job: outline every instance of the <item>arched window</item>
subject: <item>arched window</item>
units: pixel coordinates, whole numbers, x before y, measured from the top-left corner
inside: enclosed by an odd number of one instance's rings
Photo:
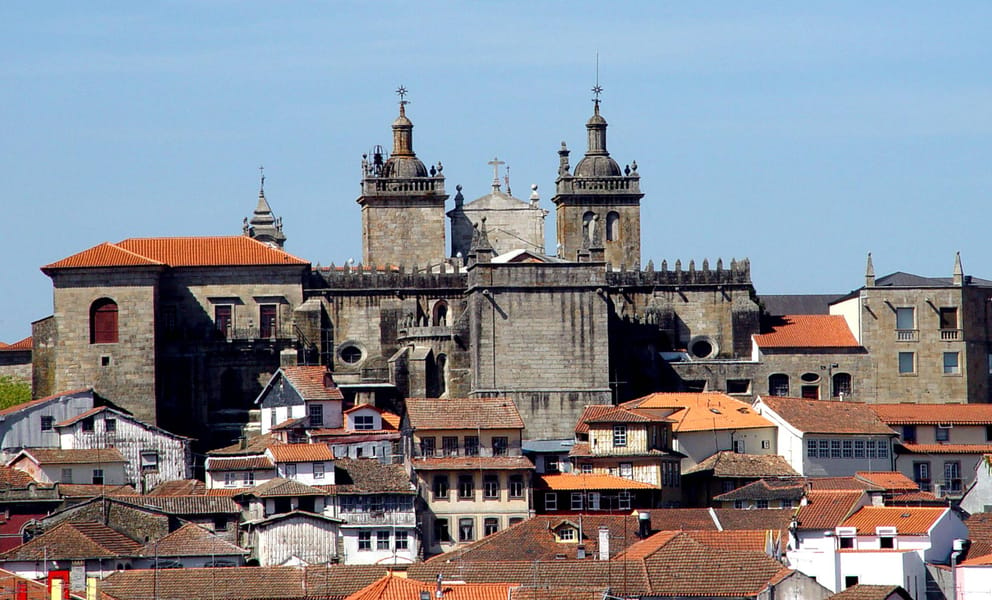
[[[850,374],[846,373],[835,373],[833,376],[833,390],[832,395],[833,397],[844,396],[848,396],[852,394],[852,379]]]
[[[90,312],[90,344],[109,343],[114,343],[118,342],[118,306],[114,301],[108,298],[103,298],[96,301],[91,305]]]
[[[448,304],[443,300],[436,302],[433,308],[432,323],[433,326],[447,326],[447,320]]]
[[[785,374],[773,374],[768,378],[769,392],[769,396],[789,396],[789,377]]]
[[[615,241],[619,240],[620,234],[620,215],[615,211],[608,212],[606,223],[606,241]]]
[[[595,217],[595,213],[591,211],[587,211],[583,216],[583,235],[591,242],[593,237],[592,222]]]

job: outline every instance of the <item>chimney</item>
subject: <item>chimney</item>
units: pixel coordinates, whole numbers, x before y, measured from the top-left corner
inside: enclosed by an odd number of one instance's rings
[[[328,389],[332,389],[337,387],[333,378],[333,374],[329,370],[324,372],[323,377],[323,386]]]
[[[605,561],[610,559],[610,544],[609,540],[610,536],[610,529],[606,526],[600,526],[598,538],[599,542],[599,560]]]
[[[443,597],[442,580],[442,574],[438,573],[436,580],[436,587],[435,596],[437,600],[439,600]]]
[[[586,557],[586,549],[584,545],[578,545],[577,547],[576,558],[579,559],[585,559]]]
[[[638,515],[638,526],[639,524],[638,535],[642,538],[648,538],[651,534],[651,530],[650,513],[644,512],[640,512]]]

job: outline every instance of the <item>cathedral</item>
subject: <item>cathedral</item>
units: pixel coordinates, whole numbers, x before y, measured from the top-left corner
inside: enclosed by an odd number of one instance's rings
[[[414,151],[413,125],[401,96],[390,153],[378,148],[361,159],[362,264],[316,266],[285,251],[282,222],[274,216],[262,187],[253,215],[242,223],[242,235],[225,237],[132,239],[100,245],[43,267],[54,284],[55,314],[34,324],[35,396],[86,386],[144,419],[216,446],[241,436],[259,391],[280,364],[325,364],[350,403],[368,402],[401,411],[405,397],[505,397],[513,400],[526,423],[525,438],[569,438],[584,406],[629,400],[654,391],[688,389],[671,356],[700,361],[749,359],[761,314],[746,260],[642,263],[640,205],[643,195],[636,161],[621,166],[607,150],[607,126],[598,97],[586,126],[586,153],[572,167],[569,149],[561,143],[554,196],[556,251],[548,254],[543,232],[547,215],[534,189],[526,201],[511,196],[508,178],[501,184],[496,157],[491,191],[467,203],[459,185],[450,205],[443,163],[425,164]],[[446,240],[446,218],[451,230],[450,246]]]

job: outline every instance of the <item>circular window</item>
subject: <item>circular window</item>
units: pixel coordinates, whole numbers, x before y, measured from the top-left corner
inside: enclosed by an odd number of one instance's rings
[[[688,348],[691,355],[695,358],[706,359],[714,356],[718,353],[718,348],[715,342],[707,336],[696,336],[691,340]]]
[[[356,345],[352,344],[340,347],[339,354],[342,361],[348,364],[358,364],[362,359],[364,354],[361,348]]]
[[[818,373],[808,372],[801,375],[802,381],[809,383],[813,383],[819,381],[820,377]]]

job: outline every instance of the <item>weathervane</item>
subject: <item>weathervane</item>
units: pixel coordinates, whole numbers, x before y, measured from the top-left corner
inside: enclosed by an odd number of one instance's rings
[[[405,97],[408,91],[402,84],[397,88],[396,92],[400,97],[400,102],[401,108],[410,102],[405,100]]]

